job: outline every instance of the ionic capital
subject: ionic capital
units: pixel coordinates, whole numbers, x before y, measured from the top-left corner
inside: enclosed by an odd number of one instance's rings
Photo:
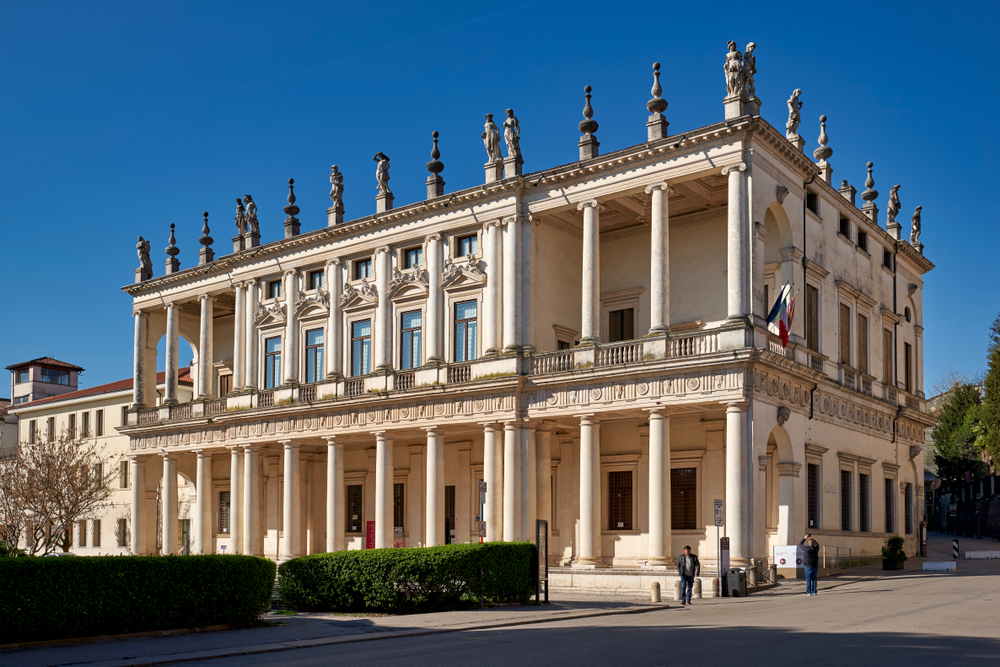
[[[518,217],[515,213],[515,215],[503,217],[500,221],[497,222],[498,227],[506,226],[510,224],[517,223]]]
[[[441,242],[442,238],[441,234],[437,233],[433,233],[425,237],[424,241],[429,244],[433,241],[434,242]]]
[[[745,399],[741,399],[741,400],[725,402],[727,413],[747,412],[749,401]]]
[[[374,253],[377,255],[383,253],[387,253],[391,252],[389,246],[385,245],[386,246],[381,246],[375,249]]]
[[[206,301],[213,302],[217,299],[214,295],[203,294],[199,296],[199,300],[202,301]]]
[[[654,417],[662,419],[669,420],[672,411],[670,407],[662,406],[654,406],[656,407],[644,409],[649,413],[650,418],[654,418]]]
[[[579,202],[577,206],[577,210],[582,211],[586,208],[594,208],[599,210],[600,204],[596,199],[593,199]]]
[[[739,172],[744,172],[747,170],[747,166],[744,162],[739,162],[734,164],[723,167],[721,171],[722,175],[727,175],[734,171]]]
[[[332,258],[327,261],[326,264],[329,267],[339,267],[341,264],[341,260],[338,258]]]
[[[674,193],[674,188],[668,184],[664,181],[665,182],[656,183],[646,186],[645,191],[646,194],[650,194],[655,191],[662,191],[667,192],[668,196]]]

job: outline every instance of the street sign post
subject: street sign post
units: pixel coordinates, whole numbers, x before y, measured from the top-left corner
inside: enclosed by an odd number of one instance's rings
[[[719,585],[720,597],[723,585],[722,578],[722,563],[721,544],[720,529],[723,525],[724,521],[724,500],[715,498],[714,503],[715,524],[717,531],[717,564]]]
[[[479,480],[480,506],[480,518],[485,519],[485,515],[484,511],[485,507],[487,490],[487,483],[483,480]],[[486,522],[483,520],[480,525],[480,543],[483,543],[486,533]]]

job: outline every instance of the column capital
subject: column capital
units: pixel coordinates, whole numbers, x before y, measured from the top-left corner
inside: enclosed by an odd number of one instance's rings
[[[210,454],[207,454],[205,449],[201,447],[190,450],[190,451],[196,454],[200,458],[204,458],[210,456]]]
[[[600,418],[593,413],[583,413],[585,414],[580,414],[572,415],[576,418],[580,420],[581,424],[599,424]]]
[[[498,227],[506,226],[513,223],[516,223],[519,215],[515,214],[510,216],[506,216],[502,218],[496,223]]]
[[[132,313],[133,317],[143,315],[148,317],[149,313],[141,309],[133,309]]]
[[[665,181],[664,182],[649,184],[644,190],[646,194],[650,194],[655,191],[664,191],[669,195],[674,193],[674,188]]]
[[[588,200],[582,201],[577,204],[577,210],[582,211],[586,208],[594,208],[600,210],[601,204],[595,199]]]
[[[656,417],[664,419],[669,419],[672,411],[672,407],[662,406],[656,406],[652,408],[647,408],[643,411],[648,412],[650,417]]]
[[[425,243],[429,243],[432,241],[442,241],[442,236],[438,233],[428,234],[424,239]]]
[[[262,282],[260,278],[248,278],[242,282],[242,286],[246,288],[253,287]]]
[[[429,435],[442,435],[441,430],[439,426],[429,426],[425,427],[420,427]]]
[[[739,399],[741,400],[729,401],[724,403],[727,409],[727,413],[746,412],[749,405],[749,401],[745,399]]]
[[[383,253],[389,253],[390,249],[388,245],[384,245],[384,246],[377,247],[373,253],[377,255]]]
[[[776,465],[777,472],[780,477],[798,477],[802,464],[795,462],[778,462]]]
[[[521,424],[521,419],[517,418],[517,419],[504,420],[503,422],[504,430],[514,430],[520,428]]]
[[[297,268],[290,268],[292,269],[287,269],[283,271],[283,276],[286,277],[295,276],[299,273]]]
[[[328,446],[342,444],[337,442],[339,436],[335,435],[331,435],[329,436],[324,436]]]
[[[729,174],[734,171],[739,172],[745,172],[747,169],[747,165],[743,162],[739,162],[734,164],[728,165],[722,168],[721,173],[724,176]]]
[[[483,229],[487,230],[491,227],[497,227],[497,228],[501,227],[505,224],[502,218],[497,218],[497,219],[484,222],[483,225]]]
[[[208,301],[213,302],[215,301],[217,297],[207,294],[202,294],[198,297],[200,301]]]
[[[161,450],[159,453],[165,462],[168,461],[176,461],[177,459],[176,452],[169,451],[165,450]]]
[[[258,453],[261,451],[261,447],[260,443],[250,443],[242,446],[245,454],[254,453]]]
[[[169,310],[177,307],[176,303],[172,301],[166,301],[162,304],[162,308],[166,310]]]
[[[338,266],[342,263],[340,258],[332,258],[328,260],[327,259],[326,265],[329,266]]]
[[[282,445],[284,449],[291,449],[298,448],[301,444],[297,443],[290,439],[285,440],[278,440],[278,443]]]

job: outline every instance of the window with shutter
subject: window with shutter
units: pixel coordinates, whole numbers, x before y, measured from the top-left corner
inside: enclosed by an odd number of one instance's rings
[[[884,329],[883,334],[883,382],[885,385],[894,386],[893,373],[893,338],[892,331],[888,329]]]
[[[859,314],[857,319],[858,337],[858,369],[861,373],[868,374],[868,320],[866,316]]]
[[[810,285],[806,285],[806,344],[809,349],[819,353],[819,291],[817,287]]]
[[[851,347],[850,326],[850,307],[844,304],[840,304],[839,334],[840,354],[840,363],[850,366],[850,351]]]

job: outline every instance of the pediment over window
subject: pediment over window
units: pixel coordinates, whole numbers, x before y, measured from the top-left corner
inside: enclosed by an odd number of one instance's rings
[[[313,309],[318,309],[328,313],[329,307],[329,296],[327,292],[317,289],[315,293],[307,295],[300,290],[296,302],[295,311],[297,317]]]
[[[346,283],[341,295],[341,308],[351,308],[377,305],[378,301],[378,294],[374,283],[365,281],[356,287],[350,283]]]
[[[419,294],[426,295],[428,292],[428,284],[429,278],[426,270],[420,269],[416,269],[410,272],[403,272],[398,269],[394,269],[392,275],[392,279],[389,285],[387,297],[391,299],[397,296],[404,295]]]
[[[269,304],[258,303],[254,320],[256,325],[272,324],[277,323],[284,323],[286,318],[285,305],[274,302]]]
[[[487,278],[486,274],[479,268],[477,259],[469,255],[465,263],[457,264],[452,262],[451,258],[445,257],[445,265],[442,277],[442,287],[447,288],[451,287],[485,285]]]

